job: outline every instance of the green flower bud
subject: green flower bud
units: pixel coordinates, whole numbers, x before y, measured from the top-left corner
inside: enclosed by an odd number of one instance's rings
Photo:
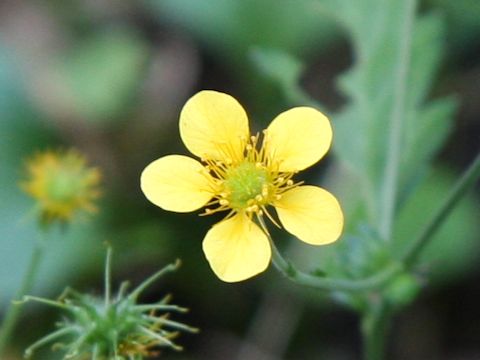
[[[385,296],[390,303],[395,306],[400,307],[405,306],[412,302],[416,297],[421,288],[421,285],[418,280],[412,275],[407,273],[403,273],[394,278],[385,290]]]

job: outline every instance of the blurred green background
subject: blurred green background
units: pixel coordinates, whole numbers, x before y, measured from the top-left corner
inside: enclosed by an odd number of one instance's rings
[[[114,245],[114,275],[117,285],[123,278],[139,283],[145,276],[177,258],[183,259],[183,268],[150,291],[145,301],[173,292],[175,302],[192,310],[178,319],[201,328],[200,335],[182,335],[183,353],[164,352],[164,359],[359,359],[360,343],[356,314],[335,305],[330,299],[292,285],[272,269],[249,281],[237,284],[224,284],[212,274],[201,250],[202,237],[217,218],[168,213],[147,202],[139,188],[139,176],[146,164],[165,154],[186,152],[178,134],[178,115],[185,101],[200,89],[214,89],[232,94],[247,108],[253,129],[262,129],[277,114],[291,106],[309,102],[306,93],[334,114],[349,101],[335,79],[349,69],[355,61],[351,42],[338,20],[321,11],[321,1],[307,0],[151,0],[23,1],[5,0],[0,3],[0,302],[4,310],[20,281],[37,234],[35,219],[31,212],[32,202],[17,187],[23,173],[23,159],[37,150],[74,146],[84,152],[92,163],[102,168],[104,191],[98,215],[75,224],[67,234],[53,234],[33,295],[55,297],[68,284],[82,291],[101,292],[105,240]],[[478,191],[460,205],[424,257],[433,278],[419,298],[396,318],[389,351],[391,359],[480,359],[480,333],[479,200]],[[416,191],[415,200],[402,210],[398,228],[408,230],[400,235],[407,239],[435,206],[480,148],[480,3],[475,0],[432,0],[421,2],[420,13],[437,14],[444,27],[441,40],[444,54],[430,97],[453,94],[458,102],[450,134],[435,162],[436,168]],[[12,359],[20,359],[22,348],[52,328],[57,314],[39,306],[27,305],[10,350]],[[335,156],[329,156],[326,162],[305,174],[306,181],[319,184],[329,165],[335,167]],[[300,260],[311,248],[300,244],[289,251]],[[313,251],[326,257],[343,243]],[[275,237],[283,249],[292,241],[279,232]],[[356,266],[349,258],[340,260],[343,267]],[[303,93],[290,88],[298,78]],[[48,350],[37,358],[56,359]]]

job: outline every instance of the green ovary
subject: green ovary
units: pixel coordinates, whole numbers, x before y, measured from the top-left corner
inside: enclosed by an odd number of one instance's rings
[[[262,195],[262,191],[266,186],[268,189],[269,179],[267,170],[262,167],[257,167],[254,163],[244,162],[235,167],[228,170],[224,182],[225,190],[231,208],[236,209],[244,209],[250,205],[248,200],[254,200],[258,195]]]

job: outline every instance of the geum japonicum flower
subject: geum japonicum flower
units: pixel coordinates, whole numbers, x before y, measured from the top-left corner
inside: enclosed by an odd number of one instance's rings
[[[71,222],[76,214],[83,212],[91,213],[96,211],[95,200],[100,196],[99,185],[101,176],[99,169],[89,166],[85,157],[79,152],[73,149],[68,150],[48,151],[40,152],[28,159],[26,167],[26,179],[20,184],[24,191],[36,200],[36,207],[42,224],[49,225],[55,222],[66,223]]]
[[[178,212],[191,212],[207,205],[204,215],[226,210],[227,216],[209,230],[203,241],[203,249],[212,269],[219,278],[228,282],[242,281],[266,270],[271,258],[271,249],[268,233],[263,221],[264,215],[277,224],[269,207],[274,206],[280,222],[286,230],[308,244],[321,245],[334,242],[340,236],[343,226],[343,214],[338,202],[334,196],[322,188],[294,182],[292,178],[294,174],[313,165],[323,157],[331,145],[332,131],[329,120],[321,112],[309,107],[296,107],[278,115],[263,133],[251,136],[247,116],[241,105],[231,96],[216,91],[201,91],[188,100],[181,112],[179,125],[181,138],[190,152],[199,157],[200,161],[181,155],[167,155],[153,162],[146,167],[141,176],[141,188],[148,199],[162,209]]]

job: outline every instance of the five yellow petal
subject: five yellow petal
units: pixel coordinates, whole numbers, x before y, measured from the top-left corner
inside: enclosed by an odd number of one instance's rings
[[[286,172],[294,172],[302,170],[313,165],[323,157],[330,147],[332,140],[332,129],[328,118],[320,112],[310,107],[297,107],[284,112],[277,116],[271,123],[266,131],[266,151],[270,158],[279,163],[279,170]]]
[[[331,243],[338,239],[343,229],[343,214],[339,204],[335,197],[327,191],[319,187],[306,185],[297,187],[287,191],[282,195],[281,199],[274,203],[277,213],[282,224],[286,230],[304,242],[314,245],[323,245]]]
[[[149,164],[142,173],[141,178],[141,188],[148,200],[165,210],[177,212],[189,212],[194,211],[204,206],[213,197],[213,190],[211,187],[211,177],[200,162],[186,156],[176,155],[170,155],[161,158]]]
[[[183,141],[190,152],[203,159],[216,160],[241,160],[243,156],[244,147],[249,136],[248,118],[244,109],[234,98],[226,94],[214,91],[201,91],[188,100],[181,112],[180,117],[180,134]]]
[[[208,232],[203,242],[203,250],[210,265],[215,274],[222,280],[228,282],[236,282],[241,281],[256,275],[262,272],[268,267],[271,257],[271,248],[267,237],[264,232],[243,213],[239,213],[234,216],[213,226]]]

